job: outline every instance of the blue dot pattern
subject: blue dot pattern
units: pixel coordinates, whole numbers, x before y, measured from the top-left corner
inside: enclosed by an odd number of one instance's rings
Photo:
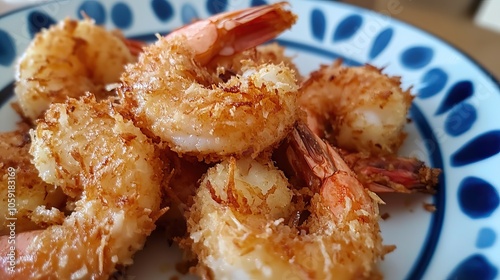
[[[173,17],[174,13],[174,10],[172,6],[168,1],[164,0],[154,0],[152,1],[151,2],[151,6],[156,16],[160,21],[164,22],[169,20]]]
[[[409,69],[419,69],[429,64],[432,59],[433,55],[433,49],[423,46],[415,46],[410,48],[409,48],[402,53],[401,57],[401,61],[402,65]]]
[[[472,280],[470,279],[479,280],[491,280],[495,279],[498,273],[498,270],[488,262],[488,260],[482,255],[477,254],[469,257],[460,263],[451,274],[447,279],[450,280]]]
[[[394,31],[392,28],[387,28],[378,34],[373,43],[369,54],[369,58],[372,59],[376,58],[388,45],[392,38]]]
[[[476,242],[476,247],[480,249],[484,249],[493,246],[496,240],[496,234],[494,230],[486,227],[487,228],[483,228],[479,231],[478,236]]]
[[[475,107],[467,103],[463,103],[456,106],[451,110],[450,114],[446,117],[445,124],[445,130],[448,135],[454,136],[458,136],[468,131],[473,125],[477,119],[477,115]]]
[[[474,177],[466,177],[461,183],[459,187],[458,194],[459,205],[463,213],[471,218],[475,219],[489,217],[498,207],[500,199],[496,189],[491,184],[480,178]]]
[[[257,6],[266,5],[267,3],[267,1],[263,0],[252,0],[251,2],[251,6]]]
[[[351,15],[343,19],[338,25],[334,33],[333,38],[333,42],[337,42],[349,39],[350,38],[358,31],[361,26],[363,22],[363,18],[359,15],[355,14],[356,15]]]
[[[227,8],[228,3],[227,0],[208,0],[206,3],[206,8],[209,13],[213,15],[214,14],[220,13],[225,11]]]
[[[39,32],[44,28],[48,28],[52,25],[56,23],[56,21],[45,13],[40,11],[32,11],[34,12],[29,13],[27,18],[28,26],[28,31],[30,34],[32,38]]]
[[[436,114],[442,114],[449,112],[445,120],[445,130],[448,135],[459,136],[470,130],[477,118],[477,113],[475,107],[465,102],[473,93],[473,84],[469,81],[461,81],[453,85],[445,97]],[[490,216],[498,208],[500,199],[497,191],[494,186],[479,177],[466,177],[459,186],[459,205],[464,214],[471,218],[478,219]],[[451,165],[457,167],[477,162],[496,155],[500,152],[500,130],[487,131],[466,143],[451,156]],[[464,259],[449,276],[448,279],[493,279],[498,276],[498,269],[494,266],[482,255],[476,254]],[[430,98],[442,92],[448,82],[449,76],[443,69],[437,67],[426,71],[421,79],[423,86],[418,91],[418,98],[423,99]],[[400,63],[409,70],[421,69],[427,66],[432,60],[434,53],[432,48],[421,46],[410,46],[400,54]],[[338,25],[332,38],[334,42],[342,41],[351,38],[359,31],[364,18],[356,14],[347,17]],[[16,53],[13,39],[8,33],[0,29],[0,65],[8,66],[12,64],[15,59]],[[111,10],[111,19],[118,28],[129,28],[133,22],[133,15],[131,9],[117,1]],[[103,5],[96,1],[83,1],[75,13],[81,18],[81,10],[100,24],[106,23],[106,12]],[[28,32],[32,37],[43,28],[47,28],[56,21],[43,12],[34,10],[28,16]],[[376,36],[368,53],[370,60],[378,57],[389,45],[394,33],[393,28],[386,28]],[[313,38],[320,41],[324,40],[327,23],[327,17],[321,10],[317,9],[310,14],[311,31]],[[160,21],[165,22],[171,20],[175,14],[173,6],[166,0],[151,0],[151,5],[153,13]],[[481,228],[478,233],[475,246],[481,250],[493,246],[496,241],[496,232],[490,228]],[[228,0],[206,0],[206,8],[208,13],[213,14],[221,10],[227,10]],[[184,23],[188,23],[198,18],[197,11],[190,5],[183,5],[181,12],[181,18]],[[268,4],[263,0],[251,0],[251,6]]]
[[[83,12],[88,16],[93,19],[94,19],[95,23],[100,25],[105,23],[106,19],[106,13],[105,9],[103,5],[97,1],[93,1],[90,0],[83,2],[77,12],[79,18],[82,19],[83,17],[81,13],[82,12]]]
[[[128,5],[122,2],[120,2],[115,4],[112,8],[111,13],[111,17],[114,24],[118,27],[122,29],[125,29],[131,26],[133,19],[133,15],[131,10]]]
[[[451,165],[456,167],[470,164],[486,159],[495,155],[500,152],[500,130],[494,130],[482,134],[474,138],[467,143],[457,151],[451,155]]]
[[[0,30],[0,65],[7,66],[9,66],[15,59],[16,55],[16,51],[13,39],[12,38],[9,33],[1,29]]]
[[[452,87],[436,112],[436,116],[442,114],[446,112],[455,106],[473,95],[474,91],[473,85],[471,81],[459,81]]]
[[[181,18],[183,23],[186,24],[190,23],[198,19],[199,19],[199,17],[196,10],[192,5],[188,4],[184,4],[181,9]]]
[[[310,17],[312,33],[313,37],[317,40],[322,41],[324,38],[326,30],[326,18],[324,14],[321,10],[317,9],[313,9],[311,13],[311,17]]]
[[[423,99],[431,97],[443,90],[448,80],[448,76],[445,71],[439,68],[433,68],[425,73],[423,77],[421,82],[424,86],[418,90],[418,97]]]

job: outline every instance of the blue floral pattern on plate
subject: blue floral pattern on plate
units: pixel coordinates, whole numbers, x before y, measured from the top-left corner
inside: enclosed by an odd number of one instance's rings
[[[385,72],[402,77],[403,87],[411,87],[416,97],[411,114],[413,121],[409,126],[408,143],[401,153],[421,158],[442,170],[440,191],[433,199],[423,198],[418,201],[436,204],[437,212],[427,213],[416,206],[409,210],[399,198],[387,197],[389,206],[381,210],[390,212],[393,218],[380,223],[387,244],[395,243],[399,248],[380,265],[387,279],[494,279],[499,276],[500,258],[500,244],[497,239],[500,229],[499,193],[500,179],[497,174],[500,163],[500,124],[495,121],[499,115],[500,91],[498,82],[466,56],[439,39],[397,20],[355,7],[333,2],[309,1],[292,1],[292,7],[299,16],[298,24],[276,40],[287,47],[289,53],[297,56],[296,62],[304,73],[314,70],[321,63],[330,63],[333,59],[342,58],[346,64],[355,65],[366,63],[385,68]],[[83,13],[109,28],[123,28],[126,36],[138,39],[154,40],[154,33],[164,34],[194,19],[207,17],[217,12],[272,2],[260,0],[242,1],[153,0],[147,2],[128,0],[76,1],[57,1],[27,8],[0,17],[0,85],[3,117],[8,116],[1,126],[3,130],[12,129],[17,118],[7,104],[12,95],[14,60],[24,50],[35,33],[66,16],[82,17]],[[143,275],[146,266],[162,260],[162,254],[153,258],[147,253],[141,252],[130,272]],[[175,273],[172,269],[166,272],[154,267],[150,275],[164,278]]]

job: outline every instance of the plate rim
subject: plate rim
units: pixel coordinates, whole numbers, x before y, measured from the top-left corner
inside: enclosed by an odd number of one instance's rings
[[[474,65],[479,69],[481,74],[488,78],[496,87],[499,93],[500,91],[500,84],[499,79],[475,59],[471,55],[455,45],[429,31],[416,26],[405,21],[391,16],[390,19],[396,23],[408,28],[422,33],[443,45],[450,47],[459,54],[463,55],[468,64]],[[362,16],[371,16],[375,15],[379,17],[384,15],[376,11],[352,5],[347,3],[337,2],[330,2],[315,0],[308,2],[314,2],[320,5],[329,5],[333,6],[338,5],[344,5],[351,9],[355,8],[357,14],[359,10]],[[1,15],[0,14],[0,19],[17,14],[26,10],[35,9],[38,7],[49,5],[55,2],[59,2],[59,0],[51,0],[46,2],[29,5],[19,8],[17,8]],[[14,86],[12,82],[0,90],[0,108],[6,105],[7,101],[13,96],[13,91],[11,91],[12,94],[8,96],[4,96],[5,89],[10,86]],[[15,56],[19,58],[19,55]],[[444,220],[444,213],[443,218]]]

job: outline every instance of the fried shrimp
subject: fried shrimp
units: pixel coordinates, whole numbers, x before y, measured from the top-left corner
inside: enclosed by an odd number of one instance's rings
[[[29,153],[30,143],[30,137],[28,133],[28,126],[23,126],[14,131],[0,133],[0,193],[1,197],[0,204],[0,235],[9,234],[11,222],[15,220],[15,232],[19,233],[22,232],[37,229],[41,229],[53,224],[61,224],[65,216],[60,210],[65,207],[66,197],[61,189],[46,183],[38,176],[38,172],[35,167],[31,162],[32,157]]]
[[[67,19],[37,34],[17,64],[15,91],[23,116],[32,121],[40,117],[51,103],[64,102],[67,97],[79,97],[89,91],[99,96],[105,96],[109,95],[105,88],[106,84],[118,82],[125,64],[133,62],[137,59],[131,52],[137,52],[137,46],[126,42],[120,35],[107,31],[89,19],[78,21]]]
[[[294,71],[282,64],[258,63],[249,59],[241,61],[240,67],[235,67],[230,74],[217,66],[217,59],[231,56],[273,38],[293,24],[297,18],[286,7],[285,2],[272,5],[250,8],[245,10],[230,12],[199,21],[173,32],[166,37],[161,38],[154,44],[145,48],[137,63],[127,66],[122,78],[123,86],[119,91],[124,103],[125,111],[131,112],[131,117],[137,125],[163,141],[178,154],[195,156],[200,160],[215,162],[229,156],[256,156],[262,151],[278,143],[291,130],[297,114],[297,94],[298,88]]]
[[[207,278],[218,279],[281,279],[293,277],[301,279],[358,279],[372,276],[375,262],[384,254],[378,223],[378,197],[363,188],[352,172],[333,149],[314,135],[305,125],[300,125],[289,135],[297,141],[295,153],[301,153],[320,183],[316,186],[305,185],[299,190],[291,188],[284,174],[269,162],[262,162],[248,158],[226,160],[210,169],[203,179],[194,200],[193,206],[188,213],[188,228],[190,236],[184,244],[192,249],[198,257],[197,271]]]
[[[138,250],[142,248],[147,237],[155,227],[154,223],[160,214],[162,163],[154,145],[139,129],[116,112],[110,102],[97,103],[92,97],[87,96],[80,100],[70,99],[65,103],[53,104],[31,134],[33,140],[30,152],[34,157],[33,161],[41,176],[47,182],[59,185],[68,193],[78,198],[74,212],[60,225],[52,226],[42,231],[21,233],[16,237],[19,241],[17,261],[14,273],[8,273],[3,266],[2,278],[7,277],[18,279],[107,279],[117,266],[132,264],[132,255]]]
[[[341,65],[341,61],[337,61],[329,66],[323,66],[311,74],[310,78],[303,83],[299,100],[300,105],[308,114],[308,125],[319,135],[326,138],[337,146],[352,152],[361,152],[373,154],[395,154],[405,138],[403,128],[407,121],[407,115],[413,98],[408,90],[404,92],[400,87],[400,77],[389,77],[373,66],[367,65],[360,67],[346,67]]]

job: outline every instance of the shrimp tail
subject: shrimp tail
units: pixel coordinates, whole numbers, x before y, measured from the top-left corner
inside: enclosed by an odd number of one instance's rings
[[[352,153],[348,154],[344,153],[343,157],[346,162],[357,175],[361,183],[367,188],[374,192],[379,193],[395,192],[402,193],[413,193],[418,192],[434,194],[438,186],[438,177],[441,172],[439,168],[433,168],[426,166],[424,162],[414,158],[409,158],[393,156],[378,156],[376,157],[365,155],[361,153]]]
[[[315,166],[319,167],[330,160],[329,157],[320,155],[328,155],[316,141],[303,141],[300,139],[309,139],[313,135],[304,133],[304,130],[309,128],[301,124],[297,124],[296,128],[282,144],[277,149],[273,154],[273,159],[276,163],[278,168],[283,171],[285,175],[289,178],[291,185],[297,189],[307,186],[317,193],[322,184],[322,179],[328,175],[324,172],[331,173],[323,169],[321,173],[318,167],[315,171],[311,167]],[[333,169],[329,171],[334,171]]]
[[[299,189],[306,186],[314,192],[319,192],[325,180],[332,176],[338,170],[349,170],[348,166],[342,159],[336,150],[327,143],[319,138],[306,124],[299,122],[296,125],[294,130],[273,155],[278,166],[291,181],[293,185]]]
[[[290,180],[293,186],[299,189],[305,186],[317,191],[325,179],[333,174],[339,161],[335,161],[335,153],[339,153],[347,165],[356,175],[364,187],[375,193],[386,193],[390,192],[407,193],[419,192],[432,194],[436,192],[438,184],[438,177],[441,172],[441,169],[428,167],[421,161],[417,159],[392,156],[371,156],[361,153],[350,153],[333,147],[318,138],[305,124],[299,123],[294,132],[276,151],[273,156],[278,166]]]
[[[168,39],[179,36],[187,37],[186,43],[190,49],[194,50],[196,60],[203,65],[209,63],[214,57],[221,56],[229,56],[266,42],[274,38],[281,33],[292,26],[297,21],[297,16],[290,11],[284,8],[289,4],[285,2],[281,2],[271,5],[267,5],[224,13],[212,17],[205,20],[201,20],[175,30],[166,37]]]
[[[284,31],[292,26],[297,21],[297,16],[288,11],[283,9],[289,3],[281,2],[276,4],[261,6],[255,9],[250,9],[244,11],[231,21],[237,24],[235,26],[231,31],[238,35],[239,37],[234,46],[235,52],[239,52],[254,46],[259,45],[274,38]]]

